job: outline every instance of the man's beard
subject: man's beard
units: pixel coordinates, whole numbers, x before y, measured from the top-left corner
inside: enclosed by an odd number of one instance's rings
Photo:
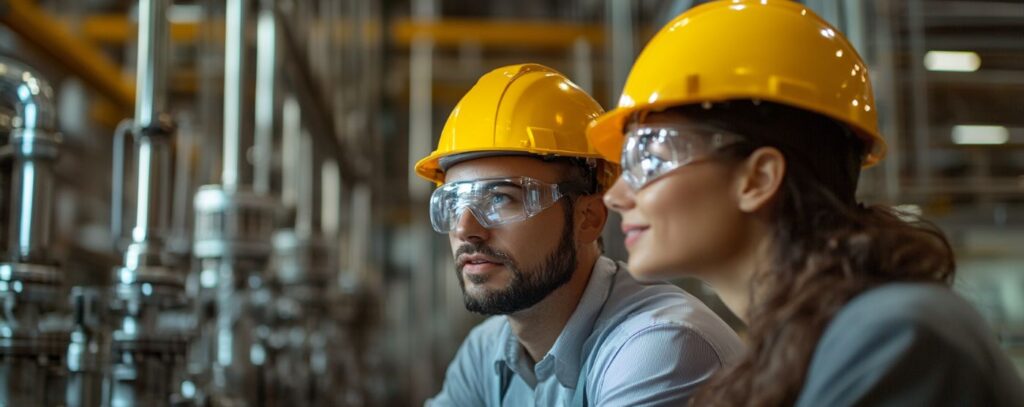
[[[494,249],[484,244],[467,243],[457,250],[456,257],[463,254],[483,254],[501,262],[513,276],[507,288],[497,291],[484,293],[481,299],[467,294],[461,265],[456,267],[457,278],[463,293],[465,306],[469,311],[485,315],[501,315],[514,313],[531,307],[547,297],[550,293],[570,281],[577,266],[577,254],[574,242],[573,217],[572,205],[567,202],[566,219],[559,245],[547,257],[539,267],[523,271],[513,257],[506,253]]]

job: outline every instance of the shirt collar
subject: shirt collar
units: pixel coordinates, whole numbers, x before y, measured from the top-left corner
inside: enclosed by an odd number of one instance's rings
[[[563,329],[549,353],[555,360],[555,376],[563,387],[575,388],[578,381],[585,344],[591,335],[596,321],[608,297],[618,266],[614,261],[606,257],[600,257],[595,264],[586,287],[576,308]],[[510,325],[505,324],[499,337],[500,346],[496,346],[494,356],[496,372],[500,374],[503,369],[509,369],[522,375],[517,369],[521,356],[521,346]]]

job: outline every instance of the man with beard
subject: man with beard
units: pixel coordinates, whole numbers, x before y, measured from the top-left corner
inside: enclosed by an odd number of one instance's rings
[[[743,347],[734,332],[701,302],[670,284],[641,284],[633,279],[622,264],[602,256],[600,236],[608,214],[601,197],[618,176],[619,166],[602,160],[585,139],[585,128],[603,111],[593,99],[558,72],[535,63],[502,67],[483,76],[452,111],[440,138],[438,149],[415,165],[417,174],[438,184],[429,204],[433,228],[449,237],[467,310],[493,316],[470,332],[448,370],[443,389],[427,406],[554,406],[558,405],[659,406],[684,406],[693,390],[715,371],[737,358]]]

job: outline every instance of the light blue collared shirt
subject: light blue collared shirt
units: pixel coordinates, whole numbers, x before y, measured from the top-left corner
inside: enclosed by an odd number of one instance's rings
[[[573,399],[581,370],[589,366],[586,380],[586,398],[589,405],[612,406],[684,406],[694,390],[720,368],[736,360],[743,351],[743,345],[733,330],[700,301],[677,287],[666,283],[642,284],[631,277],[623,265],[603,256],[597,262],[579,304],[548,354],[533,366],[504,316],[492,317],[473,329],[464,342],[448,369],[442,391],[425,405],[433,407],[460,406],[567,406]]]

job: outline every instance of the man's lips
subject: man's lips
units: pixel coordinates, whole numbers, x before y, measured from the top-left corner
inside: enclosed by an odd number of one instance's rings
[[[493,264],[497,265],[504,264],[498,260],[488,256],[480,254],[473,254],[471,255],[460,255],[457,260],[458,266],[461,267],[482,265]]]

